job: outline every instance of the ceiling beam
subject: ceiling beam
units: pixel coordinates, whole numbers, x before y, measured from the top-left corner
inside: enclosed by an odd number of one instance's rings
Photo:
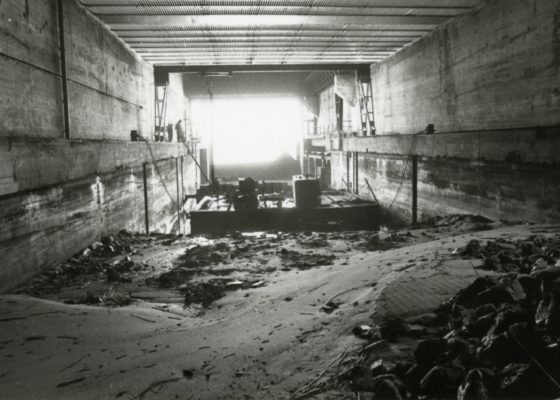
[[[273,64],[251,65],[241,65],[237,64],[227,65],[172,65],[162,66],[154,65],[154,73],[190,73],[221,72],[271,72],[275,71],[282,72],[313,71],[347,71],[370,72],[370,64],[361,63],[351,64],[319,63],[314,64]]]
[[[137,46],[144,45],[150,46],[159,45],[165,45],[176,46],[183,43],[192,44],[205,44],[211,41],[214,43],[243,43],[247,42],[252,43],[254,42],[259,43],[277,43],[280,41],[289,41],[296,40],[301,43],[324,43],[333,41],[332,36],[316,37],[273,36],[262,36],[254,37],[244,36],[230,37],[226,36],[222,37],[214,37],[184,38],[167,38],[163,37],[155,38],[123,38],[128,44]],[[336,43],[356,43],[363,44],[372,43],[395,44],[399,45],[405,43],[409,43],[417,39],[415,38],[384,38],[380,37],[374,38],[357,38],[342,37],[336,39]]]
[[[295,4],[300,6],[307,7],[323,2],[317,2],[313,0],[290,0],[287,2],[284,0],[267,0],[265,3],[261,0],[206,0],[202,2],[199,0],[144,0],[118,0],[118,3],[122,6],[137,6],[140,4],[147,6],[153,5],[163,7],[176,6],[181,3],[184,6],[221,6],[231,6],[232,3],[248,6],[262,6],[265,4],[276,5]],[[369,3],[374,3],[379,7],[423,8],[452,8],[473,7],[481,0],[374,0]],[[81,0],[82,3],[88,7],[99,6],[105,6],[115,4],[117,0]],[[360,7],[364,5],[364,0],[344,0],[342,5],[335,5],[335,7]]]
[[[391,15],[363,16],[353,15],[349,16],[341,15],[334,16],[300,15],[258,15],[226,14],[224,15],[201,15],[197,16],[181,15],[97,15],[101,20],[109,25],[131,25],[168,26],[236,26],[243,25],[247,26],[264,25],[339,25],[343,26],[348,25],[375,26],[382,25],[409,25],[436,26],[450,19],[444,16]]]
[[[362,37],[366,38],[375,36],[390,37],[419,37],[432,30],[425,27],[414,29],[401,29],[389,28],[385,30],[362,28],[364,29],[355,29],[335,27],[321,27],[321,29],[314,29],[314,27],[306,27],[303,31],[300,26],[294,26],[292,30],[285,26],[278,27],[270,26],[260,26],[256,27],[236,29],[232,27],[224,27],[224,29],[216,29],[219,27],[206,27],[202,33],[205,35],[222,36],[240,36],[255,35],[264,36],[293,35],[296,33],[303,36],[320,37],[325,36],[332,37],[333,34],[341,34],[345,37]],[[169,29],[155,30],[152,28],[131,29],[133,28],[121,29],[112,29],[121,37],[200,37],[201,33],[200,29],[194,29]]]
[[[343,52],[330,52],[316,51],[312,52],[306,51],[278,51],[256,52],[247,51],[243,52],[231,52],[227,53],[223,52],[214,52],[210,50],[205,52],[180,52],[158,53],[145,53],[140,55],[145,59],[150,59],[170,57],[176,57],[188,59],[194,57],[236,58],[250,58],[273,57],[289,57],[322,58],[334,58],[343,59],[350,57],[366,59],[373,57],[387,57],[391,53],[376,52],[359,54],[361,53]]]
[[[355,53],[355,54],[376,52],[389,53],[397,51],[400,47],[390,46],[392,47],[382,46],[369,47],[353,46],[300,46],[298,45],[288,46],[281,44],[277,46],[268,45],[264,46],[235,46],[235,48],[226,46],[187,47],[171,47],[157,48],[159,47],[133,49],[138,54],[176,53],[207,52],[218,51],[224,53],[234,53],[253,52],[260,53],[270,51],[282,52],[293,51],[321,52],[326,51],[330,53]]]
[[[274,39],[270,38],[266,39],[260,38],[238,38],[230,40],[220,39],[213,39],[183,40],[179,41],[175,40],[141,41],[135,41],[127,40],[127,43],[134,48],[142,48],[155,47],[159,48],[170,47],[175,47],[206,46],[210,43],[217,45],[235,46],[240,45],[262,45],[271,44],[277,46],[285,46],[291,43],[299,45],[305,44],[308,45],[324,45],[332,42],[333,38],[325,38],[321,40],[315,39],[311,40],[304,38],[295,40],[289,37],[281,37]],[[364,47],[371,46],[385,46],[389,47],[402,46],[412,42],[408,40],[391,41],[383,40],[336,40],[336,45],[344,46],[351,45]]]
[[[470,9],[470,6],[454,6],[450,7],[432,6],[416,7],[412,5],[402,6],[386,6],[366,5],[362,6],[341,4],[331,5],[317,5],[309,6],[295,5],[283,3],[279,4],[242,5],[233,3],[229,5],[182,5],[111,5],[93,5],[87,6],[91,12],[98,15],[112,15],[119,14],[142,15],[172,14],[181,15],[210,15],[223,14],[278,15],[297,15],[301,13],[308,15],[337,15],[342,14],[355,15],[433,15],[453,17]]]

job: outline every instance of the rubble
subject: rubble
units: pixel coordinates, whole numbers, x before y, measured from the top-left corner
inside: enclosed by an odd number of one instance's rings
[[[525,240],[509,241],[501,239],[484,243],[473,240],[457,253],[464,258],[478,258],[492,261],[483,263],[483,269],[492,269],[492,275],[479,277],[433,312],[405,320],[404,329],[388,330],[382,337],[393,340],[418,340],[413,353],[400,359],[401,365],[411,365],[405,372],[384,360],[370,365],[369,378],[361,377],[360,391],[374,393],[373,398],[396,398],[391,390],[378,397],[376,383],[380,374],[389,382],[394,382],[393,375],[405,383],[403,398],[424,398],[429,399],[448,398],[484,400],[490,398],[557,398],[560,393],[560,367],[560,269],[556,266],[560,259],[560,236],[547,238],[543,235],[534,235]],[[371,327],[371,331],[396,323],[394,317],[380,322],[378,327]],[[374,354],[366,345],[360,363],[365,363]],[[352,382],[353,376],[341,378]]]
[[[288,250],[282,247],[279,252],[282,262],[283,270],[298,269],[303,269],[303,270],[318,266],[332,265],[334,260],[336,257],[333,255],[311,254],[301,253],[296,251]]]
[[[218,279],[214,279],[207,282],[193,282],[179,290],[184,296],[184,305],[189,306],[193,304],[199,304],[206,308],[215,301],[225,296],[226,285],[226,281]]]

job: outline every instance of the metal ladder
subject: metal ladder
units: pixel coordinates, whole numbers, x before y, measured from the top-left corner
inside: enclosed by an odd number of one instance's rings
[[[371,135],[375,135],[376,131],[374,121],[373,96],[371,79],[368,75],[367,77],[359,77],[359,84],[360,96],[359,100],[360,106],[360,112],[362,128],[362,134],[365,136]]]
[[[155,86],[155,118],[156,140],[161,134],[165,135],[165,121],[167,104],[167,100],[168,82],[163,86]],[[161,92],[161,98],[160,95],[160,89],[162,89]]]

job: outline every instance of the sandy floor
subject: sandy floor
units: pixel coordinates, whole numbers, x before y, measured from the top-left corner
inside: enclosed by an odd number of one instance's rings
[[[220,238],[194,243],[192,238],[173,240],[163,237],[152,240],[137,238],[129,261],[136,266],[108,282],[106,269],[94,271],[35,297],[43,276],[12,294],[0,296],[0,399],[242,399],[353,398],[350,391],[336,384],[334,377],[365,343],[351,332],[355,326],[373,323],[386,314],[409,316],[429,311],[482,273],[475,269],[476,261],[458,260],[452,253],[473,238],[525,237],[535,232],[559,233],[560,226],[496,226],[492,230],[470,231],[473,227],[436,227],[402,232],[387,241],[387,232],[374,238],[371,233],[292,235]],[[250,255],[197,262],[197,274],[190,274],[194,260],[185,260],[185,248],[222,243],[218,248],[229,254],[248,246]],[[184,305],[190,286],[216,280],[225,295],[204,307],[193,302]],[[175,281],[162,288],[161,275],[180,268],[184,286]],[[107,298],[115,299],[114,293],[122,293],[128,305],[108,308]],[[307,254],[329,265],[312,266],[295,262]],[[78,304],[86,292],[105,301],[95,305]],[[410,345],[395,344],[395,351],[410,352]],[[123,254],[118,254],[111,262],[123,262]],[[227,287],[223,286],[237,280],[241,282]]]

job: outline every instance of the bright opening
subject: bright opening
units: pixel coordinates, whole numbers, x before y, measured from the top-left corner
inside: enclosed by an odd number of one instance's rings
[[[207,99],[193,100],[191,104],[192,128],[194,134],[198,136],[207,144],[213,135],[215,164],[243,164],[269,162],[287,153],[295,158],[298,144],[301,139],[303,126],[302,107],[300,99],[289,97],[247,97],[245,98],[215,98],[212,103]]]

